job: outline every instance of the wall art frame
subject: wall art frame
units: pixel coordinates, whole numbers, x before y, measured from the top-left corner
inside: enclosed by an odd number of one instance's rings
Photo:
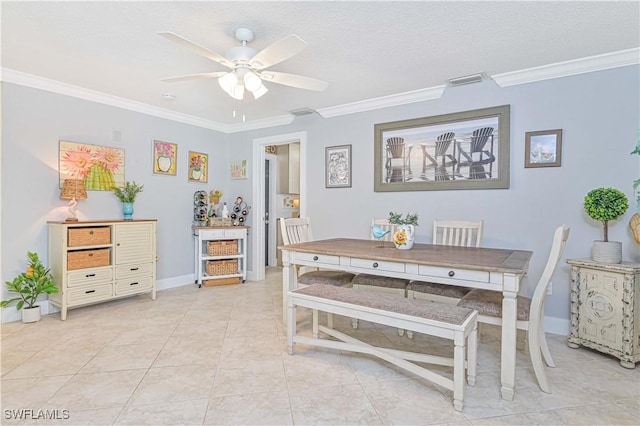
[[[562,129],[555,129],[551,130],[535,131],[525,133],[525,168],[554,167],[560,167],[562,156]]]
[[[508,189],[510,184],[509,164],[510,160],[510,104],[480,109],[406,120],[375,124],[374,129],[374,192],[475,189]]]
[[[79,179],[83,180],[86,190],[110,191],[115,187],[122,187],[125,183],[125,149],[65,141],[59,140],[59,187],[62,188],[65,179]]]
[[[352,186],[352,157],[351,153],[352,149],[352,145],[342,145],[338,146],[325,147],[325,184],[326,188],[347,188]]]
[[[177,170],[177,155],[178,149],[177,144],[169,142],[157,140],[153,140],[153,173],[156,174],[176,176]]]
[[[231,162],[231,179],[233,180],[244,179],[248,179],[247,170],[247,160],[240,160]]]
[[[204,153],[199,152],[189,151],[188,156],[188,180],[191,182],[203,183],[207,183],[208,179],[208,155]]]

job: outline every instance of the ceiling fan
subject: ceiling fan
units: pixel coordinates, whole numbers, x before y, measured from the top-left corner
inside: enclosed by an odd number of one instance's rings
[[[246,45],[254,39],[254,31],[244,28],[240,28],[235,31],[235,38],[242,44],[229,49],[225,57],[171,32],[159,32],[160,35],[198,54],[208,58],[231,69],[230,71],[193,74],[162,79],[162,81],[171,82],[205,78],[218,78],[219,85],[232,97],[239,100],[243,100],[245,89],[251,92],[256,100],[269,90],[264,86],[263,81],[309,90],[322,91],[328,86],[328,82],[309,77],[293,74],[266,70],[270,67],[284,61],[301,52],[308,44],[295,34],[289,35],[258,52]]]

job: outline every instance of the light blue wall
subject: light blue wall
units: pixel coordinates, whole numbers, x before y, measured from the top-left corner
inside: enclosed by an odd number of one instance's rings
[[[391,209],[420,214],[419,242],[431,241],[430,224],[434,218],[485,219],[485,246],[522,248],[534,251],[525,292],[530,294],[544,265],[554,227],[563,222],[573,228],[565,254],[567,258],[590,257],[591,241],[601,238],[601,226],[583,214],[582,199],[589,190],[601,186],[614,186],[625,192],[633,203],[632,182],[640,176],[639,159],[629,154],[637,142],[637,132],[640,127],[640,82],[638,65],[500,89],[493,81],[447,89],[441,99],[328,119],[315,115],[296,118],[291,125],[227,135],[146,115],[16,85],[3,84],[2,177],[2,280],[9,280],[22,269],[27,249],[46,255],[47,241],[46,220],[63,220],[66,216],[66,203],[60,200],[57,184],[58,139],[124,148],[126,152],[126,178],[146,185],[136,204],[135,218],[158,218],[158,278],[167,282],[187,279],[193,272],[193,250],[190,229],[192,217],[192,197],[195,190],[220,188],[229,202],[241,195],[250,203],[254,175],[247,180],[229,180],[229,161],[251,159],[253,138],[303,131],[308,132],[308,163],[301,169],[308,179],[307,212],[313,218],[315,238],[344,237],[368,238],[369,217],[386,217]],[[373,164],[374,124],[443,114],[506,104],[511,105],[511,189],[377,193],[373,191]],[[524,132],[563,128],[562,168],[524,169]],[[324,182],[324,147],[351,143],[353,159],[353,187],[346,189],[326,189]],[[154,138],[179,143],[178,175],[172,178],[151,173],[151,143]],[[548,298],[545,315],[567,323],[569,316],[569,268],[562,262],[553,280],[553,295]],[[80,219],[120,219],[120,204],[113,194],[93,191],[79,205]],[[187,183],[186,166],[188,149],[208,153],[211,163],[208,185]],[[634,208],[610,227],[610,239],[623,242],[625,260],[640,262],[640,254],[627,225]],[[113,130],[122,130],[122,142],[112,142]],[[248,269],[253,270],[253,258]]]

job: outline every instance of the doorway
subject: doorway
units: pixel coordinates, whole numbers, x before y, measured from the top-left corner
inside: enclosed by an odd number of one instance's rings
[[[300,215],[304,217],[306,210],[306,175],[302,171],[306,169],[307,132],[295,132],[286,134],[254,139],[252,150],[252,201],[255,211],[251,224],[250,254],[248,278],[252,280],[265,280],[265,256],[267,240],[266,236],[265,183],[265,163],[267,155],[264,147],[271,145],[281,145],[300,142],[300,188],[299,207]],[[270,220],[274,227],[270,228],[275,236],[275,223]]]

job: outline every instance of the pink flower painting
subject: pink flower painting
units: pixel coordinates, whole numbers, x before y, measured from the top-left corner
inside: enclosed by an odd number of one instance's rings
[[[124,150],[115,148],[70,142],[60,141],[59,150],[59,164],[60,188],[65,179],[83,179],[86,190],[97,190],[110,191],[113,187],[124,186]]]

